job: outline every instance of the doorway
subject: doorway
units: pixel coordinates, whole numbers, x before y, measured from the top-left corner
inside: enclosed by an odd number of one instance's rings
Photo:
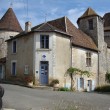
[[[48,68],[49,66],[48,61],[41,61],[40,64],[40,84],[43,85],[47,85],[48,83]]]
[[[89,91],[92,91],[92,80],[88,80],[88,87]]]

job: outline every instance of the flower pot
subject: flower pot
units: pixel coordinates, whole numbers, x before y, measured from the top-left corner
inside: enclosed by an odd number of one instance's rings
[[[59,84],[55,84],[54,86],[55,88],[59,88]]]
[[[28,85],[29,86],[33,86],[33,82],[29,82]]]

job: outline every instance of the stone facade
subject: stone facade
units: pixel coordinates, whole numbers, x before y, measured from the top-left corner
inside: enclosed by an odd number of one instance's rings
[[[99,16],[95,16],[91,17],[92,16],[88,17],[87,17],[83,19],[83,17],[79,22],[79,28],[87,34],[92,37],[92,38],[97,45],[98,47],[98,52],[99,50],[98,55],[98,76],[99,76],[97,80],[98,80],[99,84],[104,84],[105,82],[105,75],[107,71],[107,65],[106,67],[107,63],[107,45],[104,40],[104,33],[103,29],[104,31],[103,21]],[[93,21],[93,29],[91,30],[89,29],[89,25],[88,20],[89,20],[92,19]]]
[[[0,58],[2,58],[7,56],[7,42],[5,42],[6,40],[10,39],[10,36],[14,36],[18,34],[18,32],[6,31],[0,31],[0,44],[1,42],[0,47]]]
[[[85,71],[85,70],[90,72],[91,74],[91,76],[90,77],[84,76],[78,76],[78,75],[73,79],[76,80],[75,83],[75,88],[80,91],[83,89],[81,88],[79,82],[80,84],[80,78],[83,78],[84,80],[84,89],[88,89],[88,80],[91,80],[92,84],[91,87],[92,85],[92,91],[97,85],[97,79],[98,75],[97,77],[98,73],[97,75],[98,65],[98,54],[97,52],[85,49],[81,49],[83,48],[73,46],[72,49],[72,67],[78,68],[84,71]],[[87,66],[86,61],[87,55],[86,57],[87,52],[91,53],[91,66]]]
[[[60,34],[50,33],[35,33],[30,35],[25,37],[26,36],[21,37],[16,39],[17,45],[17,51],[14,55],[12,52],[12,44],[14,40],[8,41],[8,53],[6,67],[7,76],[7,80],[13,77],[11,73],[11,63],[12,61],[16,61],[17,62],[16,69],[16,78],[19,79],[19,78],[24,76],[25,75],[24,73],[25,65],[28,65],[29,69],[29,72],[28,72],[31,76],[31,74],[35,75],[36,84],[38,85],[42,85],[40,83],[40,62],[43,61],[48,61],[49,65],[49,70],[48,74],[49,80],[48,79],[49,83],[50,83],[52,79],[57,79],[60,81],[60,85],[63,86],[64,86],[64,78],[65,72],[70,66],[70,61],[71,63],[70,56],[70,39],[67,37]],[[40,35],[49,35],[49,49],[41,49],[40,46]],[[47,58],[43,59],[43,55],[47,56],[45,57]]]
[[[103,19],[92,10],[88,9],[81,18],[78,19],[79,30],[65,17],[55,20],[44,23],[34,27],[35,28],[26,27],[30,30],[24,32],[23,34],[20,34],[14,38],[8,40],[8,49],[6,66],[7,80],[13,79],[20,80],[27,75],[31,75],[34,76],[35,81],[34,79],[36,85],[45,85],[50,84],[50,82],[54,79],[58,79],[60,83],[59,85],[62,87],[66,87],[70,88],[71,82],[71,81],[70,77],[66,76],[66,72],[69,67],[73,67],[78,68],[84,71],[88,71],[92,74],[90,77],[78,75],[74,76],[75,86],[74,84],[75,89],[81,91],[85,89],[89,90],[87,91],[93,91],[96,86],[105,84],[105,75],[108,70],[109,73],[110,69],[110,50],[108,45],[105,41],[108,39],[104,39],[104,36],[109,37],[110,33],[108,32],[104,32]],[[12,66],[11,66],[13,61],[16,62],[16,75],[12,77]],[[17,51],[16,53],[12,53],[12,47],[13,41],[16,41],[17,47]],[[91,53],[91,65],[88,66],[86,60],[87,62],[87,56],[86,56],[88,52]],[[93,20],[93,29],[89,28],[90,24],[89,23],[90,20]],[[45,47],[47,48],[40,46],[42,45],[47,44],[45,43],[49,43],[49,48]],[[44,83],[41,82],[48,79],[47,83],[42,84]],[[28,73],[26,75],[25,73],[25,69],[28,68],[26,72]],[[44,44],[42,44],[42,34],[43,36],[43,42]],[[45,79],[42,79],[42,75],[43,77]],[[92,13],[93,15],[90,14]],[[13,33],[16,34],[18,33]]]
[[[28,66],[28,73],[29,75],[33,75],[33,46],[34,48],[33,41],[34,41],[33,34],[29,34],[29,36],[24,37],[26,36],[24,36],[20,38],[16,39],[13,39],[12,41],[8,41],[8,50],[7,54],[6,67],[6,78],[7,80],[12,79],[13,79],[14,76],[12,74],[12,63],[13,61],[16,62],[16,75],[15,80],[22,80],[22,78],[26,75],[25,70],[25,66]],[[12,47],[13,41],[17,41],[16,42],[16,46],[17,52],[15,53],[12,52]]]

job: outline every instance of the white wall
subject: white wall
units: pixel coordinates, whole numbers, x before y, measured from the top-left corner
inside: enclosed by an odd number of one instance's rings
[[[38,81],[39,84],[40,75],[39,77],[40,73],[40,61],[43,61],[42,56],[45,55],[46,57],[44,61],[48,61],[49,63],[49,81],[50,83],[52,79],[58,79],[60,83],[61,86],[65,85],[64,84],[64,75],[66,71],[70,66],[71,59],[69,58],[71,58],[70,41],[69,37],[61,35],[62,34],[51,33],[45,32],[47,33],[37,33],[34,35],[35,47],[34,52],[35,50],[35,57],[34,55],[35,60],[34,64],[35,62],[34,66],[35,65],[34,69],[35,75]],[[49,49],[40,49],[40,35],[49,35]],[[35,72],[38,71],[38,73]]]
[[[35,57],[34,55],[35,61],[34,59],[35,63],[34,61],[35,65],[34,70],[36,78],[37,78],[38,82],[41,80],[39,80],[40,78],[39,74],[40,76],[40,61],[48,61],[49,63],[49,77],[53,77],[53,68],[54,64],[53,66],[54,62],[53,54],[55,54],[53,52],[54,48],[53,43],[53,39],[57,38],[56,37],[54,33],[35,33],[34,35],[35,47],[34,49],[35,53]],[[40,49],[40,35],[49,35],[49,49]],[[45,55],[46,57],[44,60],[42,56]],[[38,73],[35,72],[38,71]]]

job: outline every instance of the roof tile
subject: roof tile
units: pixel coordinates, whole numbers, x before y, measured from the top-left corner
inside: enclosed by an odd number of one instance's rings
[[[0,30],[5,30],[9,31],[22,32],[23,31],[20,25],[14,12],[12,8],[9,8],[2,18],[1,17],[0,24]]]

